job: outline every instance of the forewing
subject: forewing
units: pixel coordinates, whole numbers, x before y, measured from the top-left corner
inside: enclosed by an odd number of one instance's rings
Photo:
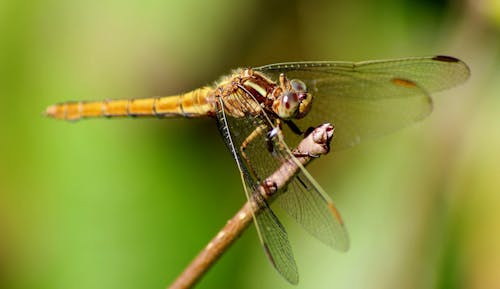
[[[262,71],[274,76],[275,80],[283,72],[290,78],[297,78],[307,82],[318,79],[337,77],[343,75],[347,77],[356,79],[357,74],[385,75],[389,78],[395,78],[411,80],[430,93],[450,88],[464,82],[470,75],[470,71],[467,65],[460,60],[449,56],[432,56],[428,57],[419,57],[395,59],[354,62],[332,61],[298,62],[271,64],[255,68],[255,70]],[[397,95],[391,96],[389,95],[385,97],[397,97]],[[358,86],[361,88],[362,84]]]
[[[267,255],[276,270],[287,280],[293,284],[298,284],[298,272],[286,231],[261,195],[252,193],[259,187],[262,180],[272,173],[279,165],[277,161],[271,155],[267,149],[267,145],[265,139],[265,135],[257,135],[246,149],[250,162],[247,161],[242,154],[241,146],[254,131],[258,128],[262,128],[265,130],[268,126],[268,122],[261,117],[249,115],[237,117],[231,114],[223,100],[220,100],[218,105],[217,114],[218,125],[223,137],[235,160],[239,169],[247,198],[249,202],[259,207],[259,213],[253,215],[254,221],[260,240]],[[235,109],[235,105],[239,102],[247,109],[254,104],[248,100],[246,95],[235,96],[235,99],[225,99],[231,103],[230,109]],[[264,166],[267,170],[255,169],[257,165],[260,169]],[[262,152],[258,155],[254,152]],[[259,109],[256,105],[255,110]]]
[[[274,79],[278,79],[279,73],[284,73],[290,79],[299,79],[305,82],[313,97],[312,109],[305,118],[295,122],[303,130],[321,123],[330,122],[335,126],[335,135],[332,146],[334,150],[342,149],[356,144],[363,140],[389,133],[424,118],[432,111],[432,102],[429,93],[449,88],[465,81],[470,74],[467,66],[459,60],[451,57],[443,56],[415,58],[360,62],[356,63],[348,62],[305,62],[274,64],[255,68]],[[286,143],[295,144],[300,138],[289,138]]]

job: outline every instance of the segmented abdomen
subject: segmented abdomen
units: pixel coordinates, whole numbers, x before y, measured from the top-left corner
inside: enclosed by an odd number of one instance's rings
[[[139,116],[168,117],[194,117],[211,116],[215,115],[215,111],[213,89],[209,87],[204,87],[181,95],[150,98],[126,99],[95,101],[67,102],[50,106],[46,109],[45,114],[50,117],[58,119],[69,120],[78,120],[84,118],[113,117]]]

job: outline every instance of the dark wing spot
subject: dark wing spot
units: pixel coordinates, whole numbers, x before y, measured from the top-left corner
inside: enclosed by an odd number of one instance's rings
[[[395,85],[411,88],[409,87],[415,87],[416,85],[416,83],[410,80],[399,78],[393,78],[392,81]]]
[[[455,63],[460,61],[456,58],[449,56],[439,55],[432,58],[432,59],[437,61],[448,62]]]

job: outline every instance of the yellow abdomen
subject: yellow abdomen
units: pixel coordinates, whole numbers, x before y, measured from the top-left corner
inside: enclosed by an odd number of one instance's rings
[[[215,115],[215,99],[212,87],[205,87],[180,95],[150,98],[130,99],[124,99],[97,101],[68,102],[49,106],[45,111],[45,115],[53,118],[67,120],[78,120],[84,118],[113,117],[139,116],[168,117],[194,117],[211,116]]]

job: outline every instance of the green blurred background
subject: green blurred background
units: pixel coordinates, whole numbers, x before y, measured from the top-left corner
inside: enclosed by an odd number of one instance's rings
[[[459,57],[471,66],[472,77],[466,84],[436,96],[434,113],[424,121],[399,132],[326,157],[310,165],[311,172],[334,199],[347,224],[352,243],[350,252],[340,254],[317,242],[294,223],[284,218],[302,277],[297,287],[289,285],[271,268],[251,227],[198,284],[202,288],[500,288],[500,4],[499,0],[470,1],[304,1],[209,1],[51,0],[27,1],[1,0],[0,9],[0,288],[107,288],[165,288],[245,201],[237,169],[222,141],[213,120],[169,120],[141,119],[95,120],[70,123],[43,118],[41,113],[46,106],[59,101],[167,95],[209,84],[233,68],[296,60],[360,60],[443,54]]]

